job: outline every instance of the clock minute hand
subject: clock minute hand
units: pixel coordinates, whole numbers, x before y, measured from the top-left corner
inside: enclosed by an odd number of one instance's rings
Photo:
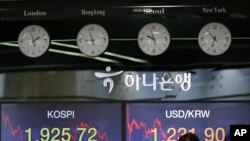
[[[31,31],[30,34],[32,39],[32,43],[34,39],[33,36],[32,32]]]
[[[216,36],[214,36],[213,39],[212,47],[214,47],[215,42],[219,43],[218,42],[216,38]]]
[[[39,37],[38,37],[32,41],[34,42],[39,39],[41,38]]]
[[[34,42],[34,38],[32,34],[32,32],[30,32],[31,38],[32,38],[32,42],[34,46],[35,48],[36,46]]]
[[[92,35],[89,29],[89,32],[91,39],[93,45],[95,45],[94,42],[94,38],[93,40]]]
[[[209,31],[209,34],[213,39],[212,47],[214,47],[214,43],[217,42],[218,44],[217,38],[216,40],[216,36],[213,36]]]
[[[152,37],[154,41],[155,46],[156,44],[156,40],[154,36],[151,28],[150,29],[150,30]]]
[[[215,36],[213,36],[209,31],[209,34],[214,40]]]
[[[214,47],[214,45],[215,41],[213,39],[212,47]]]
[[[216,41],[217,43],[218,45],[218,41],[216,35],[214,38],[215,43]]]
[[[153,40],[156,40],[154,38],[148,35],[147,36],[147,37]]]

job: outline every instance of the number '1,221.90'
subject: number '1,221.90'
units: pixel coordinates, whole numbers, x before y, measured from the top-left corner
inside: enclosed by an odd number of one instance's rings
[[[208,127],[204,129],[204,137],[205,135],[204,141],[224,141],[225,139],[226,134],[225,133],[225,129],[221,127],[216,128],[216,129],[209,127]],[[191,128],[189,131],[188,129],[183,127],[179,128],[175,129],[177,128],[169,127],[171,128],[168,128],[166,133],[170,135],[169,136],[168,138],[163,140],[164,141],[178,141],[179,136],[186,134],[188,132],[195,133],[196,129],[195,128]],[[158,141],[158,128],[154,128],[150,130],[153,135],[153,141]]]
[[[36,139],[35,141],[71,141],[72,139],[76,141],[83,141],[85,135],[88,134],[89,137],[85,140],[88,141],[98,141],[95,139],[97,134],[97,129],[95,128],[78,128],[75,130],[77,134],[74,135],[73,137],[71,131],[70,133],[70,128],[51,128],[53,129],[45,128],[41,128],[40,131],[40,139]],[[28,128],[28,129],[24,131],[26,132],[28,139],[27,141],[33,141],[32,138],[32,128]],[[77,136],[75,135],[79,135]]]

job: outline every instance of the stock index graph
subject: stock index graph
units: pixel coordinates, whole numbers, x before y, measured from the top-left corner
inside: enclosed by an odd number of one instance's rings
[[[126,105],[126,141],[178,141],[179,137],[184,134],[188,132],[194,133],[198,136],[201,141],[229,141],[229,129],[231,124],[249,124],[250,122],[249,103],[130,103]]]
[[[68,141],[121,141],[121,131],[122,127],[121,114],[121,105],[114,103],[85,103],[83,104],[2,104],[1,109],[1,141]]]

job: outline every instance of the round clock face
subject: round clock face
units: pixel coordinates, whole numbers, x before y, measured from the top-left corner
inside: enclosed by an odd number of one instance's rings
[[[228,28],[224,25],[220,23],[209,23],[202,28],[199,34],[198,40],[199,44],[199,45],[204,52],[210,55],[217,56],[215,55],[220,55],[227,51],[229,49],[231,42],[231,34]]]
[[[157,23],[152,23],[145,25],[140,31],[138,37],[138,43],[141,50],[146,54],[152,56],[156,56],[161,54],[165,52],[169,46],[170,44],[170,35],[166,27],[161,24]]]
[[[83,27],[78,34],[77,39],[77,44],[79,48],[82,53],[88,56],[96,56],[100,55],[107,49],[109,42],[109,37],[107,32],[102,26],[95,24],[90,24]]]
[[[27,56],[30,57],[38,57],[42,55],[46,52],[49,47],[50,43],[50,38],[48,33],[43,27],[36,25],[31,25],[24,28],[19,35],[18,40],[19,47],[22,53]]]

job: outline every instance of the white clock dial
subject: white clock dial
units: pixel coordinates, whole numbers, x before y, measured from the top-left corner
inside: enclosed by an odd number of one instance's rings
[[[88,56],[96,56],[100,55],[107,49],[109,42],[109,37],[107,32],[102,26],[95,24],[90,24],[83,27],[78,34],[77,39],[77,44],[79,48],[82,53]]]
[[[170,44],[170,35],[166,27],[161,24],[157,23],[152,23],[145,25],[140,31],[138,37],[138,43],[141,50],[146,54],[152,56],[156,56],[161,54],[165,52],[169,46]]]
[[[220,23],[210,23],[206,25],[205,25],[201,30],[198,37],[198,40],[200,48],[206,53],[213,56],[220,55],[227,51],[229,49],[231,42],[231,34],[228,28],[224,25]]]
[[[38,57],[42,55],[46,52],[49,47],[50,43],[50,38],[48,32],[42,27],[38,25],[31,25],[24,28],[19,35],[18,40],[19,47],[22,53],[27,56],[30,57]]]

